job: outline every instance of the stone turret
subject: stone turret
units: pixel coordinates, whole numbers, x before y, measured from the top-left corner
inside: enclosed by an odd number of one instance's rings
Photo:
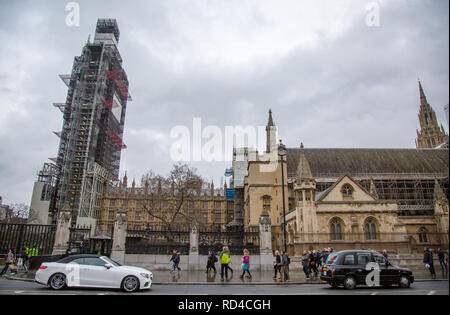
[[[305,240],[312,241],[313,232],[317,231],[317,217],[315,211],[315,204],[316,182],[312,174],[310,166],[305,153],[303,143],[300,145],[300,151],[295,183],[294,182],[294,187],[296,203],[296,220],[297,232],[301,232],[305,233]],[[314,238],[316,238],[317,234],[314,234]],[[303,221],[299,219],[303,217]]]

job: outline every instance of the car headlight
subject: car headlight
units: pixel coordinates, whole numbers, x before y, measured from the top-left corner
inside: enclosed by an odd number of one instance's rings
[[[144,278],[150,279],[150,275],[146,273],[141,273],[141,276],[146,277]]]

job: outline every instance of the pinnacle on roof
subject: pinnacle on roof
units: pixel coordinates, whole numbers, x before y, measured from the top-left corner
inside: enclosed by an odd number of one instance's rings
[[[374,182],[372,177],[370,180],[370,187],[369,191],[371,195],[377,199],[379,199],[379,195],[378,195]]]
[[[302,143],[300,148],[300,152],[297,170],[297,179],[302,180],[309,179],[313,179],[313,178],[309,163],[306,157],[305,153],[303,149],[304,149],[303,143]]]
[[[420,81],[419,79],[419,88],[420,96],[421,104],[426,104],[427,102],[427,100]]]
[[[435,177],[434,184],[434,199],[437,200],[445,200],[446,198],[445,194],[440,185],[437,179]]]
[[[269,109],[269,117],[268,124],[269,128],[271,126],[275,126],[274,121],[273,123],[272,111],[273,110]]]

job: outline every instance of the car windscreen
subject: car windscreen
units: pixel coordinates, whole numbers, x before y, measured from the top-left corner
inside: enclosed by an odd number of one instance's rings
[[[105,256],[103,256],[100,258],[106,261],[111,264],[111,265],[116,267],[121,266],[120,264],[116,262]]]

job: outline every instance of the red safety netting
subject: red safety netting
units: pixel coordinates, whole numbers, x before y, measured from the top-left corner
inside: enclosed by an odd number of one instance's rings
[[[128,147],[123,143],[122,139],[115,133],[113,132],[109,132],[107,133],[110,138],[122,149],[126,149]]]

